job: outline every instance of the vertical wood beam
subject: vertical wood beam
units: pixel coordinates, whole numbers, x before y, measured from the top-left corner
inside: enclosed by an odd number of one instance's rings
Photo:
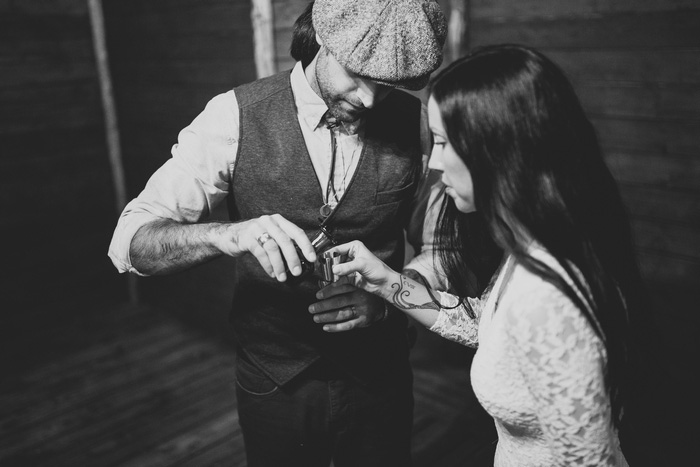
[[[446,57],[447,61],[451,62],[457,59],[466,53],[469,49],[470,45],[469,34],[469,16],[470,0],[449,0],[449,8],[448,31]]]
[[[276,72],[275,62],[274,29],[272,0],[252,0],[252,4],[251,17],[254,35],[254,52],[257,77],[260,78],[272,75]]]
[[[115,195],[115,209],[118,214],[123,210],[126,204],[126,186],[120,142],[120,138],[114,97],[111,76],[109,68],[108,57],[105,34],[104,17],[102,5],[102,0],[88,0],[88,5],[93,39],[93,43],[101,95],[108,153]],[[128,278],[128,293],[131,303],[138,303],[138,298],[135,277],[129,273]]]

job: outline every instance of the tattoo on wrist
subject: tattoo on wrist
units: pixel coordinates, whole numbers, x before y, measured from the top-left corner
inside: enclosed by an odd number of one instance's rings
[[[416,271],[408,268],[403,270],[401,274],[405,276],[418,282],[425,283],[425,279],[421,274]]]
[[[405,310],[418,309],[428,309],[439,310],[440,306],[432,300],[424,303],[414,303],[410,301],[411,297],[411,292],[415,289],[415,285],[409,282],[408,277],[402,274],[399,277],[399,281],[391,285],[391,289],[395,290],[391,299],[394,305]]]

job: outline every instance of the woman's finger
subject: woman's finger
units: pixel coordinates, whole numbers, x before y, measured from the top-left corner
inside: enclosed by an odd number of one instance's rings
[[[355,240],[350,242],[333,247],[330,251],[339,253],[343,255],[347,255],[350,259],[355,258],[362,254],[365,251],[369,251],[366,247],[360,240]]]

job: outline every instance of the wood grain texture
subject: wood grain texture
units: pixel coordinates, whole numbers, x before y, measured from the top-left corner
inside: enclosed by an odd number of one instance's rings
[[[618,48],[639,48],[700,47],[700,36],[697,32],[697,25],[700,20],[700,12],[696,9],[646,12],[632,11],[615,14],[598,14],[594,15],[576,14],[574,10],[563,10],[567,14],[542,17],[511,17],[475,16],[471,18],[469,35],[480,45],[502,42],[506,39],[511,42],[520,43],[539,48],[581,48],[604,49],[613,47]],[[536,2],[541,5],[551,6],[554,2]]]
[[[606,154],[606,161],[615,178],[621,183],[638,184],[651,189],[656,189],[660,191],[669,190],[677,190],[690,195],[697,194],[700,177],[700,167],[695,156],[676,156],[669,154],[650,152],[622,151],[608,150]]]
[[[109,181],[110,173],[97,71],[87,2],[83,0],[29,0],[0,4],[0,142],[3,148],[0,158],[0,209],[3,213],[0,225],[8,242],[7,259],[15,264],[1,273],[3,283],[11,284],[4,296],[10,313],[20,313],[15,308],[17,303],[48,304],[58,301],[72,302],[76,295],[94,296],[101,293],[119,295],[120,279],[101,262],[105,257],[107,219],[115,214],[115,196]]]
[[[559,18],[574,17],[589,17],[601,15],[609,15],[623,13],[658,12],[681,10],[697,10],[698,6],[696,0],[620,0],[610,1],[588,0],[550,0],[546,1],[532,0],[515,1],[505,0],[470,0],[472,14],[475,18],[486,17],[520,18],[539,17],[555,17]]]
[[[498,43],[520,43],[538,48],[562,68],[571,80],[598,133],[607,161],[616,179],[621,182],[621,191],[631,215],[646,275],[649,279],[697,286],[697,275],[691,274],[698,266],[697,245],[700,241],[699,209],[700,205],[700,63],[700,4],[692,0],[627,0],[611,2],[588,0],[536,1],[474,0],[470,2],[468,40],[474,46]]]
[[[236,355],[230,343],[174,318],[170,309],[107,304],[97,301],[79,305],[69,319],[52,319],[38,326],[30,319],[2,326],[6,352],[0,356],[6,376],[0,381],[0,462],[3,466],[62,467],[81,465],[112,465],[145,467],[169,465],[208,467],[223,465],[242,467],[246,465],[242,436],[237,421],[234,368]],[[474,351],[444,339],[421,327],[411,357],[414,374],[415,405],[412,450],[415,467],[493,466],[494,426],[470,390],[469,367]],[[699,322],[688,312],[697,302],[697,295],[682,295],[672,288],[654,287],[648,304],[654,321],[654,355],[660,362],[649,379],[653,384],[642,417],[653,416],[658,433],[650,434],[647,422],[623,449],[640,465],[658,465],[684,458],[692,445],[680,427],[681,408],[698,393],[690,371]]]
[[[169,310],[124,305],[106,306],[81,307],[74,322],[53,322],[42,328],[41,340],[47,345],[34,348],[34,357],[7,368],[9,376],[0,381],[0,464],[10,466],[30,465],[34,467],[86,465],[154,466],[181,465],[204,467],[219,465],[245,466],[245,453],[237,415],[234,376],[235,353],[230,344],[178,321]],[[413,453],[415,467],[456,466],[465,461],[474,467],[484,467],[493,464],[493,423],[469,391],[468,365],[473,352],[423,329],[412,357],[415,370],[415,415]],[[20,355],[31,322],[13,323],[16,338],[6,343],[14,355]],[[439,348],[448,351],[438,357]]]

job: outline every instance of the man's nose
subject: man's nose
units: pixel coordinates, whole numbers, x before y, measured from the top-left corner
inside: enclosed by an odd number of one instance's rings
[[[370,109],[374,106],[375,102],[375,93],[369,87],[363,86],[359,86],[356,92],[356,95],[361,102],[364,107]]]
[[[365,108],[371,109],[373,107],[379,102],[385,93],[385,90],[391,89],[390,87],[369,81],[365,80],[362,80],[357,88],[356,95],[360,100]]]

